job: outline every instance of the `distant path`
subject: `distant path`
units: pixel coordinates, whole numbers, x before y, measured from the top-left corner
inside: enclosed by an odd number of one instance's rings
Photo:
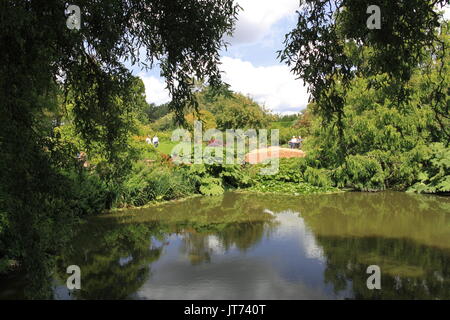
[[[302,158],[306,156],[306,153],[303,151],[298,149],[294,149],[278,147],[267,147],[269,148],[256,149],[250,152],[245,155],[245,162],[252,163],[250,164],[255,164],[263,162],[266,158],[276,158],[274,157],[281,158]]]

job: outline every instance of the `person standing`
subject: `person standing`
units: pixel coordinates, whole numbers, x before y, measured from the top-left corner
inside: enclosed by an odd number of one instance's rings
[[[295,142],[296,140],[294,135],[291,140],[288,141],[290,142],[288,142],[291,149],[293,149],[295,145]]]
[[[298,146],[301,150],[302,146],[304,139],[300,136],[299,135],[298,142]]]
[[[299,143],[299,139],[295,136],[293,138],[293,148],[296,149],[298,148]]]
[[[145,140],[147,144],[151,144],[152,142],[149,136],[147,136],[147,138]]]
[[[153,144],[155,148],[157,148],[159,144],[159,139],[156,134],[153,138]]]

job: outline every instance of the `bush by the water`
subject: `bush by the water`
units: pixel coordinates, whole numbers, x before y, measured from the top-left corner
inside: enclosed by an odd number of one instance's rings
[[[195,187],[193,183],[193,178],[187,175],[186,171],[169,167],[157,166],[150,166],[144,163],[137,163],[133,169],[132,173],[124,182],[119,199],[118,206],[124,206],[128,205],[137,206],[141,206],[153,201],[171,200],[187,196],[195,193]]]
[[[332,185],[329,170],[315,168],[311,162],[306,158],[290,158],[288,159],[280,159],[278,173],[273,175],[262,175],[258,172],[263,165],[252,166],[246,169],[252,177],[251,184],[248,190],[252,191],[278,193],[293,194],[305,194],[323,192],[338,191]]]

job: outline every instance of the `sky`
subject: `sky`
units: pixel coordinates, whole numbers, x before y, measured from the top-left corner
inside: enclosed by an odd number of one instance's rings
[[[299,7],[299,0],[236,0],[242,9],[238,15],[238,19],[233,36],[224,38],[229,44],[227,50],[221,50],[221,67],[223,80],[231,86],[231,90],[247,95],[273,112],[283,114],[291,114],[299,112],[307,106],[309,96],[302,80],[295,77],[286,65],[277,59],[277,51],[282,49],[285,34],[294,28],[296,23],[296,11]],[[170,101],[170,97],[165,87],[165,80],[159,76],[160,70],[156,67],[148,72],[143,72],[136,68],[132,68],[134,73],[142,78],[146,88],[147,102],[159,105]],[[447,7],[445,15],[446,19],[450,19],[450,7]]]

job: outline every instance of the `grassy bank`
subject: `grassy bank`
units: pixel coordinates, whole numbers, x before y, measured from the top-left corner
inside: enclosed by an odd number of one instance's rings
[[[260,170],[264,165],[226,165],[214,164],[184,165],[174,165],[164,154],[158,153],[156,160],[150,163],[139,162],[134,165],[131,173],[125,181],[122,188],[117,195],[114,208],[141,207],[163,202],[186,198],[198,195],[210,196],[223,194],[225,191],[234,190],[259,193],[274,193],[290,195],[336,192],[340,190],[334,187],[328,173],[308,167],[305,160],[296,158],[286,159],[280,159],[280,165],[278,173],[274,175],[261,175]]]

